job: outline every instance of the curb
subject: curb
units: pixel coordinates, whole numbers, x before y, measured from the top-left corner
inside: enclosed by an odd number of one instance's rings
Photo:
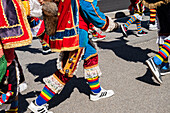
[[[125,17],[130,15],[130,11],[127,9],[122,9],[124,10],[120,10],[111,12],[104,13],[105,15],[110,17],[114,19],[115,18],[120,18]]]

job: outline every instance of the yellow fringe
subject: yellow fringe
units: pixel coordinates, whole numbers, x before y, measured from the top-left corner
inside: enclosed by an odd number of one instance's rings
[[[155,9],[160,6],[164,4],[166,4],[170,2],[170,0],[165,0],[159,1],[155,3],[149,3],[144,0],[142,2],[142,3],[144,6],[150,9],[154,9],[153,8]]]

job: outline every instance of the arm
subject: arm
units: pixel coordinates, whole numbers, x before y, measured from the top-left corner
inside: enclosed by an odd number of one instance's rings
[[[104,13],[100,12],[99,7],[97,5],[97,0],[80,0],[80,7],[82,12],[89,22],[93,24],[95,26],[106,32],[112,31],[116,29],[117,29],[118,25],[117,23],[113,22],[113,20],[109,17],[104,15]]]

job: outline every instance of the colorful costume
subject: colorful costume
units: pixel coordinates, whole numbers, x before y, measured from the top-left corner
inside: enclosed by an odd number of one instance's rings
[[[141,27],[141,22],[144,10],[144,7],[141,1],[139,0],[129,0],[131,1],[131,5],[129,6],[129,10],[132,10],[132,7],[134,9],[134,13],[131,17],[125,24],[121,25],[121,29],[124,36],[127,37],[128,35],[127,34],[127,30],[130,25],[134,22],[136,21],[137,29],[138,31],[137,36],[142,36],[147,34],[147,32],[144,32]]]
[[[158,29],[158,25],[156,15],[157,15],[156,10],[157,9],[150,9],[150,15],[149,26],[149,30],[157,30]]]
[[[30,23],[31,30],[33,37],[38,37],[42,35],[45,31],[45,28],[44,21],[39,18],[41,18],[43,14],[42,13],[42,7],[38,1],[39,0],[29,0],[30,10],[30,15],[26,18],[28,18],[29,25]],[[51,52],[51,50],[47,44],[48,43],[46,43],[42,40],[40,38],[40,42],[42,46],[42,52],[43,54],[47,54]],[[48,37],[50,36],[46,35],[44,35]]]
[[[105,90],[100,86],[99,81],[99,77],[101,74],[98,63],[98,55],[96,50],[92,42],[89,40],[88,35],[88,31],[89,23],[91,23],[104,31],[112,31],[117,28],[117,24],[113,22],[110,18],[106,17],[103,13],[100,12],[98,7],[97,6],[97,0],[60,0],[59,4],[58,5],[58,22],[56,34],[54,36],[50,36],[50,40],[46,39],[42,39],[49,43],[51,50],[54,51],[59,51],[60,55],[57,62],[57,66],[58,70],[51,76],[43,79],[46,85],[39,96],[38,97],[35,101],[36,102],[31,103],[29,107],[33,112],[37,112],[38,106],[36,110],[35,107],[37,104],[40,108],[42,106],[50,100],[55,94],[60,93],[65,85],[76,73],[77,68],[80,60],[83,59],[84,61],[84,65],[83,63],[85,76],[93,94],[98,94],[102,91],[106,91],[107,92],[104,96],[100,96],[104,98],[114,95],[112,90]],[[90,98],[91,100],[95,101],[99,99],[100,98],[96,99],[95,96],[91,95]],[[46,112],[46,109],[42,109],[45,110]]]
[[[157,41],[160,46],[159,52],[154,57],[147,60],[146,62],[153,73],[154,76],[159,83],[162,83],[161,75],[164,75],[170,73],[170,67],[168,62],[168,58],[170,53],[170,25],[170,0],[163,0],[152,2],[149,1],[151,0],[145,0],[144,3],[146,3],[146,6],[157,9],[158,20],[159,20],[160,29],[158,33],[158,37],[159,36]]]
[[[16,96],[18,95],[19,89],[18,85],[25,80],[24,79],[24,78],[21,67],[18,61],[17,57],[15,53],[14,48],[17,47],[25,46],[31,43],[32,37],[31,31],[27,20],[27,16],[23,5],[21,0],[3,0],[1,1],[0,2],[0,39],[1,37],[0,52],[1,70],[0,89],[0,111],[3,110],[7,111],[11,107],[14,111],[13,112],[17,113],[17,109],[18,109],[16,105],[17,104],[17,100],[15,100]]]
[[[99,29],[97,29],[91,22],[89,25],[89,33],[92,35],[91,40],[94,41],[104,40],[106,38],[106,34],[105,36],[101,30],[99,33]],[[90,37],[89,36],[89,38],[90,38]]]

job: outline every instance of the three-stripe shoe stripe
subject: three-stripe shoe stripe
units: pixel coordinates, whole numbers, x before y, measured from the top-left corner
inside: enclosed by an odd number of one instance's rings
[[[123,25],[121,25],[121,29],[123,33],[123,35],[127,37],[127,34],[125,30]]]
[[[160,83],[162,83],[160,72],[157,70],[159,70],[156,66],[153,60],[151,59],[153,58],[151,58],[146,61],[146,62],[148,66],[153,74],[154,78]]]
[[[47,111],[43,108],[39,110],[38,111],[37,109],[38,113],[47,113]]]
[[[107,92],[102,92],[100,96],[98,97],[102,97],[107,95]]]

